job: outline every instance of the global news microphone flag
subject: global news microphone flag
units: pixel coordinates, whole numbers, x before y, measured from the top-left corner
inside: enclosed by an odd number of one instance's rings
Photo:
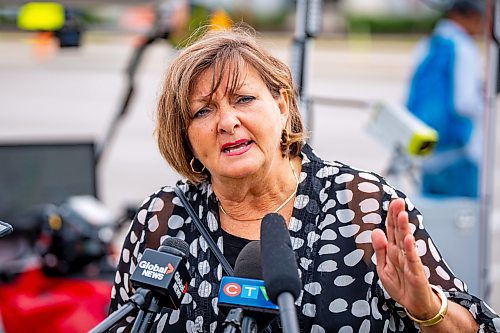
[[[174,309],[178,309],[181,303],[182,298],[187,291],[191,277],[186,266],[186,261],[187,257],[185,254],[174,247],[166,246],[161,246],[158,251],[150,249],[146,249],[136,269],[132,275],[131,280],[135,288],[141,287],[151,290],[157,294],[161,306]],[[177,240],[173,237],[172,240]]]
[[[182,299],[187,290],[191,277],[186,267],[187,259],[189,252],[189,245],[183,240],[176,238],[167,238],[157,250],[146,249],[131,278],[132,284],[136,288],[135,292],[125,304],[112,313],[104,320],[88,333],[100,333],[107,332],[114,326],[121,321],[137,308],[139,308],[139,312],[136,317],[133,329],[134,332],[149,332],[153,318],[159,311],[163,307],[178,309]]]

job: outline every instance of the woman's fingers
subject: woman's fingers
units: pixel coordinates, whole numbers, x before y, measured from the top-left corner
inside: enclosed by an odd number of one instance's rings
[[[397,270],[401,271],[404,267],[404,251],[403,241],[405,234],[410,229],[404,223],[408,220],[408,216],[405,210],[405,203],[403,199],[395,199],[390,203],[389,208],[387,224],[387,229],[388,247],[387,252],[389,258]]]
[[[395,218],[396,222],[395,233],[395,242],[399,249],[402,250],[404,249],[403,240],[406,235],[407,231],[409,230],[408,225],[408,215],[404,208],[404,201],[401,199],[399,199],[394,202],[394,211],[396,215]]]
[[[387,237],[389,244],[394,244],[395,242],[395,235],[396,221],[394,213],[395,208],[394,201],[392,201],[389,205],[388,213],[387,218],[387,223],[386,227]]]
[[[382,230],[378,229],[374,229],[376,230],[373,230],[371,235],[373,247],[375,251],[377,258],[377,265],[379,262],[379,257],[384,257],[384,263],[387,250],[387,246],[388,242],[385,234]]]
[[[406,254],[406,258],[409,269],[412,276],[415,277],[423,272],[421,260],[418,254],[417,249],[415,243],[415,239],[413,235],[409,234],[404,238],[404,250]]]
[[[427,279],[424,273],[422,263],[417,251],[415,239],[411,231],[409,223],[409,217],[407,211],[402,211],[398,214],[396,237],[398,240],[396,249],[397,248],[400,254],[399,257],[399,261],[398,270],[404,275],[403,279],[406,285],[411,288],[414,287],[419,289],[422,284],[427,284],[423,281]]]
[[[404,276],[405,268],[408,263],[408,259],[405,244],[405,240],[407,236],[411,236],[414,241],[409,225],[409,216],[405,209],[405,201],[402,199],[395,199],[390,203],[388,215],[387,232],[388,243],[386,251],[386,259],[394,269],[394,273],[398,275],[400,280],[404,282]],[[412,262],[415,262],[417,254],[413,248],[412,258]]]
[[[372,244],[376,254],[377,270],[379,276],[383,278],[384,274],[383,273],[387,263],[387,249],[388,241],[384,232],[380,229],[376,229],[372,231],[371,237],[372,239]]]
[[[402,199],[396,199],[390,203],[387,221],[387,229],[385,233],[380,229],[373,230],[372,235],[372,243],[376,254],[377,270],[383,284],[386,289],[392,297],[404,303],[412,303],[416,300],[420,299],[425,293],[428,288],[428,284],[418,252],[415,246],[415,239],[411,231],[408,213],[405,209],[405,201]]]
[[[398,220],[400,213],[405,211],[405,204],[403,199],[398,198],[392,201],[389,206],[387,225],[387,237],[390,244],[398,245],[402,241],[399,237],[398,230]]]

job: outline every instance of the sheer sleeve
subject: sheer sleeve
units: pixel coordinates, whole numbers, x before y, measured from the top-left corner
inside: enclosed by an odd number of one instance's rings
[[[131,224],[123,244],[112,290],[111,298],[110,313],[115,311],[125,304],[134,293],[134,289],[130,281],[130,276],[135,270],[137,264],[146,248],[150,248],[157,249],[166,236],[168,228],[168,219],[172,215],[174,195],[172,189],[167,187],[147,198],[140,207]],[[134,316],[129,316],[115,326],[111,331],[114,332],[129,332],[133,324]]]

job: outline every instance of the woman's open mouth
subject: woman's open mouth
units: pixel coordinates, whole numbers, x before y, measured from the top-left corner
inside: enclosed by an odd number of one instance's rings
[[[242,154],[250,149],[252,147],[250,147],[253,142],[252,140],[238,140],[238,141],[227,143],[222,146],[222,149],[223,153],[230,155],[238,155]]]

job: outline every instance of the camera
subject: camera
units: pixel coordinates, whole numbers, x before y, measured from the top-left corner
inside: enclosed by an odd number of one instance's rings
[[[382,144],[397,148],[401,148],[410,155],[415,156],[425,156],[430,154],[434,149],[438,141],[438,135],[437,131],[427,125],[413,115],[405,107],[393,103],[383,102],[374,103],[372,115],[367,127],[368,132],[380,141]]]

